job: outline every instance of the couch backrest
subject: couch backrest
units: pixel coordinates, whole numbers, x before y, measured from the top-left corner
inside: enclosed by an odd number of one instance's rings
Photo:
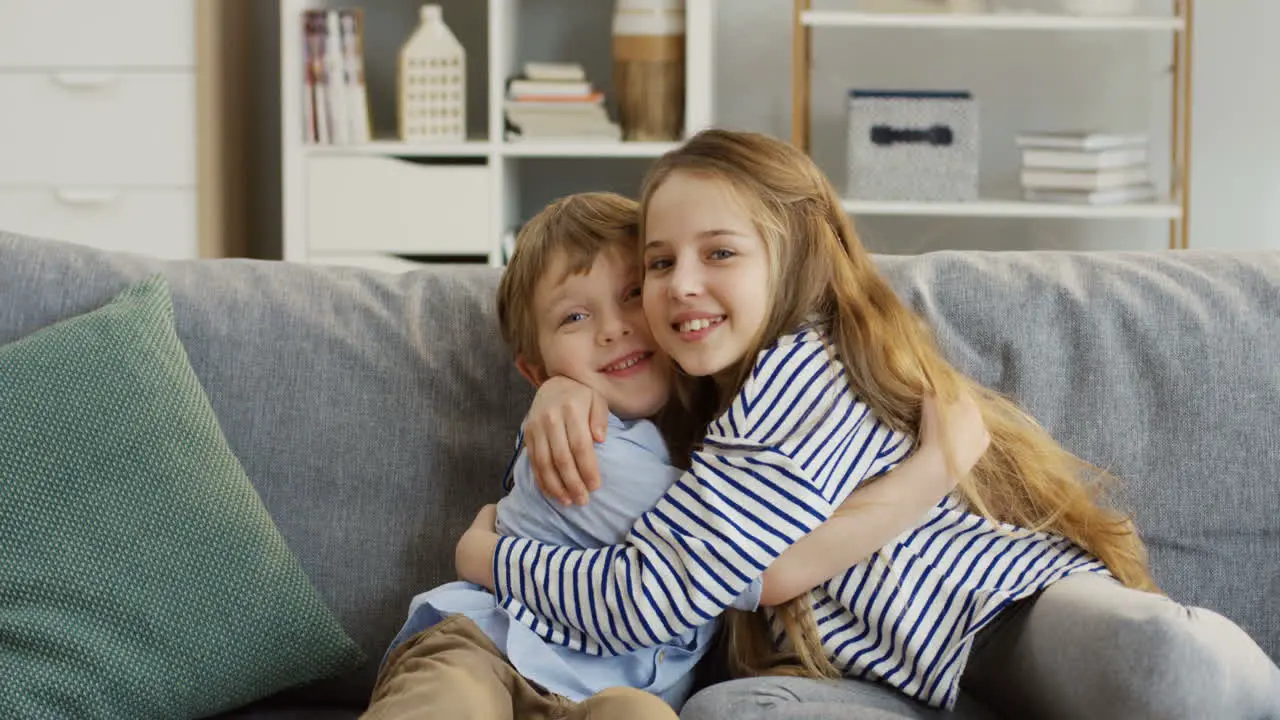
[[[1157,583],[1172,597],[1185,604],[1211,607],[1242,625],[1273,658],[1280,658],[1280,476],[1280,438],[1275,429],[1280,393],[1280,252],[1167,251],[1146,253],[947,253],[879,259],[901,296],[929,319],[948,357],[977,380],[1016,399],[1067,448],[1120,477],[1126,508],[1133,512],[1149,547]]]
[[[228,438],[284,535],[325,598],[372,660],[361,673],[307,692],[318,698],[365,702],[381,652],[400,626],[411,595],[453,577],[451,549],[479,506],[501,495],[501,477],[531,391],[513,369],[496,331],[492,299],[499,271],[490,268],[438,267],[401,274],[250,260],[158,261],[0,233],[0,344],[101,304],[129,282],[159,270],[170,279],[178,329]],[[950,253],[878,259],[901,295],[935,324],[944,349],[963,370],[1018,399],[1067,446],[1120,475],[1151,549],[1158,582],[1178,600],[1215,608],[1245,626],[1273,657],[1280,657],[1280,622],[1271,599],[1280,593],[1280,444],[1269,426],[1280,396],[1280,253],[1152,253],[1148,254]]]

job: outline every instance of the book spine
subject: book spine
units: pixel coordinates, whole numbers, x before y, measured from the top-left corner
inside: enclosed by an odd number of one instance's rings
[[[371,133],[366,81],[363,60],[363,24],[360,10],[340,10],[343,57],[346,71],[346,88],[347,112],[350,123],[351,141],[359,143],[371,141]]]
[[[325,15],[325,30],[324,59],[326,74],[327,105],[329,113],[329,123],[333,142],[337,144],[348,144],[350,140],[349,125],[347,111],[345,68],[342,54],[338,12],[330,10]]]

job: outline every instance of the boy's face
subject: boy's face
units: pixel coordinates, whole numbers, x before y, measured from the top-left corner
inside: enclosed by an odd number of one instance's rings
[[[543,364],[541,369],[520,361],[521,370],[536,384],[551,376],[565,376],[601,392],[613,414],[625,419],[653,416],[667,401],[671,383],[669,363],[650,335],[641,300],[642,277],[639,262],[612,248],[599,253],[586,274],[565,274],[566,259],[558,256],[535,288],[533,306]]]

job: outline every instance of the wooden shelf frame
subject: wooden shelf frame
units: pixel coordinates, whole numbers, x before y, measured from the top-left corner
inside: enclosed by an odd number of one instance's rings
[[[1171,201],[1123,204],[1079,204],[1036,202],[1013,199],[984,198],[974,201],[888,201],[843,199],[842,205],[846,211],[856,215],[1015,218],[1135,219],[1162,219],[1175,220],[1181,217],[1182,209],[1180,205]]]
[[[1010,30],[1097,31],[1157,31],[1182,30],[1186,25],[1180,17],[1118,16],[1077,16],[1029,12],[963,13],[906,13],[900,14],[852,11],[823,11],[807,10],[802,13],[801,22],[810,27],[859,27]]]
[[[1028,13],[958,14],[883,14],[849,11],[814,11],[811,0],[793,0],[792,27],[792,142],[806,152],[811,152],[811,95],[813,64],[813,31],[817,28],[886,28],[926,30],[946,29],[984,31],[1093,32],[1139,32],[1163,31],[1172,33],[1171,64],[1172,104],[1170,115],[1171,198],[1165,203],[1112,206],[1062,206],[1016,201],[980,201],[972,203],[878,202],[847,198],[843,204],[850,213],[928,216],[1130,218],[1168,219],[1170,249],[1189,249],[1192,141],[1192,56],[1195,0],[1173,0],[1173,15],[1166,17],[1088,17]]]

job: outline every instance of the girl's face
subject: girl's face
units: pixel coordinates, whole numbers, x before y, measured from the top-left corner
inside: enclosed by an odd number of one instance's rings
[[[768,250],[748,213],[725,182],[708,176],[679,171],[673,173],[652,193],[646,212],[643,300],[644,311],[655,339],[690,376],[712,376],[733,366],[747,355],[767,318],[770,275]]]

